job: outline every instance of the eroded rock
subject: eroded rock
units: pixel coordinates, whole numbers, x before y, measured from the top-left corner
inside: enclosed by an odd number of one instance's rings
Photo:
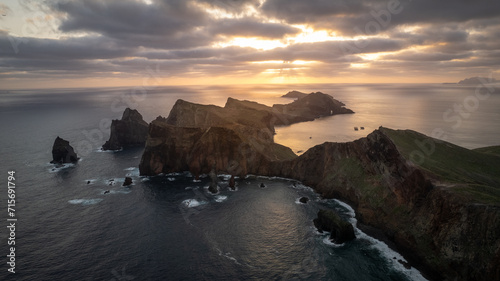
[[[148,123],[144,121],[142,115],[138,111],[134,109],[126,108],[122,116],[121,120],[113,120],[110,129],[110,138],[102,147],[103,150],[118,150],[124,147],[138,146],[142,146],[145,144],[148,132]]]
[[[341,244],[352,240],[356,238],[354,233],[354,229],[352,225],[348,222],[343,220],[339,215],[334,212],[330,210],[320,210],[318,213],[318,217],[313,221],[316,228],[320,231],[327,231],[331,233],[330,238],[333,242],[337,244]]]
[[[63,139],[58,136],[57,136],[54,142],[52,150],[52,155],[53,159],[52,159],[51,163],[56,164],[70,163],[74,163],[78,161],[79,159],[74,151],[73,147],[69,144],[69,141]]]

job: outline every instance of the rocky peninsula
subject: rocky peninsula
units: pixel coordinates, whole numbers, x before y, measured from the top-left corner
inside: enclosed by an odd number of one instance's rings
[[[167,118],[159,117],[150,124],[145,150],[139,166],[141,175],[153,175],[188,170],[195,175],[206,174],[213,168],[219,173],[223,172],[234,175],[261,174],[268,169],[272,162],[290,160],[297,157],[291,149],[275,143],[273,139],[274,133],[274,126],[312,120],[319,117],[337,114],[353,113],[344,104],[323,93],[318,92],[286,105],[275,105],[271,107],[251,101],[241,101],[229,97],[224,107],[197,104],[181,100],[176,102]]]
[[[325,198],[337,198],[349,203],[355,210],[359,222],[380,230],[386,239],[392,241],[406,258],[434,280],[500,280],[500,155],[497,147],[473,151],[408,130],[393,130],[381,127],[364,138],[348,143],[325,143],[311,148],[299,157],[288,148],[273,142],[274,126],[310,120],[320,116],[348,113],[341,103],[320,93],[313,93],[290,104],[270,107],[253,102],[229,99],[224,107],[201,105],[178,100],[167,118],[159,117],[150,124],[144,153],[139,167],[141,175],[154,175],[188,170],[195,175],[206,174],[213,170],[217,172],[243,176],[249,174],[292,178],[312,187]]]

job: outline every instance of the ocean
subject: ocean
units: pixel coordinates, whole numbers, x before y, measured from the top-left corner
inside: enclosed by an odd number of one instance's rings
[[[313,146],[327,141],[340,142],[351,141],[365,136],[380,126],[398,129],[412,129],[427,134],[436,134],[450,142],[469,148],[500,144],[500,95],[489,87],[431,84],[374,84],[360,85],[338,84],[292,85],[192,86],[74,89],[0,90],[1,172],[4,184],[0,194],[3,225],[0,232],[1,280],[426,280],[418,270],[405,268],[399,261],[404,259],[384,244],[355,228],[357,239],[342,245],[334,245],[327,239],[328,234],[317,232],[312,222],[320,208],[334,209],[356,226],[355,212],[347,205],[337,200],[320,198],[311,188],[289,179],[250,176],[237,179],[237,191],[222,190],[218,195],[209,195],[206,191],[209,181],[206,176],[196,181],[188,172],[152,177],[141,177],[137,168],[144,148],[136,148],[113,152],[102,152],[99,148],[108,138],[111,119],[119,119],[126,106],[138,109],[148,123],[160,115],[166,117],[177,99],[223,106],[228,97],[257,101],[269,105],[293,101],[280,96],[291,90],[324,92],[345,103],[355,114],[330,116],[313,121],[276,128],[275,141],[290,147],[299,154]],[[77,164],[57,168],[50,164],[52,143],[57,136],[68,140],[81,158]],[[8,272],[12,232],[8,228],[8,185],[8,171],[15,171],[15,197],[15,273]],[[133,186],[121,187],[126,175],[133,178]],[[306,205],[297,200],[304,195],[311,199]],[[228,181],[227,175],[219,175],[222,182]],[[356,132],[353,127],[365,127]]]

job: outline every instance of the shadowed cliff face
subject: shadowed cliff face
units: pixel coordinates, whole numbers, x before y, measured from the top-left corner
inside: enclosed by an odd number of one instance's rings
[[[225,107],[195,104],[182,100],[176,102],[167,118],[159,118],[151,123],[145,150],[140,166],[140,174],[145,175],[151,175],[188,170],[197,175],[201,173],[208,173],[214,164],[217,172],[223,172],[235,175],[258,174],[266,173],[272,162],[292,159],[297,156],[290,149],[275,143],[273,139],[275,124],[291,123],[310,120],[322,116],[348,112],[353,112],[343,108],[343,104],[335,100],[331,96],[320,93],[312,93],[302,98],[300,103],[294,102],[278,109],[249,101],[241,101],[229,98]]]
[[[134,146],[140,146],[144,145],[147,137],[148,129],[148,123],[144,121],[142,115],[138,111],[127,108],[124,112],[122,116],[121,120],[112,120],[110,131],[110,139],[102,146],[103,150],[117,150],[123,147]]]
[[[326,143],[313,147],[297,158],[288,161],[274,162],[265,175],[279,176],[297,179],[311,186],[325,197],[345,200],[354,206],[359,221],[382,230],[385,235],[397,245],[399,250],[409,259],[427,272],[432,279],[465,280],[500,280],[500,272],[498,266],[500,259],[500,207],[498,178],[500,174],[500,157],[481,154],[430,138],[412,131],[398,131],[382,128],[361,139],[347,143]],[[431,142],[435,142],[434,152],[427,160],[430,164],[418,165],[410,161],[411,152],[422,148],[418,144],[426,143],[428,148]],[[453,174],[455,170],[462,173],[462,177],[445,178],[445,175]],[[455,157],[471,164],[448,163],[450,157],[456,163]],[[482,167],[484,163],[490,164],[494,167]],[[442,168],[447,166],[446,174]],[[442,155],[444,149],[449,149]]]
[[[356,206],[359,216],[373,222],[377,222],[386,215],[391,213],[400,206],[405,209],[409,210],[419,203],[431,189],[431,185],[420,171],[406,161],[400,154],[392,141],[380,131],[376,130],[365,138],[347,143],[326,143],[311,148],[298,158],[274,164],[268,175],[276,175],[293,178],[312,186],[326,198],[339,198],[347,201]]]
[[[209,172],[215,164],[216,172],[243,176],[247,174],[257,174],[263,168],[268,166],[271,161],[291,159],[297,156],[289,148],[273,143],[267,132],[260,134],[261,130],[236,124],[225,127],[193,128],[173,126],[162,120],[155,120],[150,125],[146,148],[139,167],[141,175],[152,175],[189,170],[195,175]]]

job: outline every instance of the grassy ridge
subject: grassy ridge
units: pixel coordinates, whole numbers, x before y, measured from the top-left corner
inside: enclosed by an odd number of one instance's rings
[[[478,203],[500,205],[500,146],[490,147],[481,149],[471,150],[443,141],[435,139],[411,130],[394,130],[381,127],[381,131],[387,135],[396,145],[398,149],[403,156],[440,181],[452,184],[451,190],[463,195],[469,199]]]
[[[498,156],[500,156],[500,146],[489,146],[491,147],[486,147],[482,148],[474,149],[474,151],[487,154]]]

